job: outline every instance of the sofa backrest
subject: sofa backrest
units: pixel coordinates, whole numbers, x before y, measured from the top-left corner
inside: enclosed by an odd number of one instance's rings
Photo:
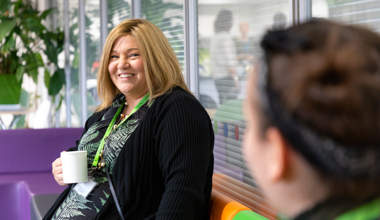
[[[60,157],[60,152],[64,151],[71,147],[75,146],[75,141],[79,139],[83,131],[83,128],[53,128],[51,129],[27,129],[5,130],[0,131],[0,174],[40,172],[51,172],[52,167],[52,163],[56,158]]]

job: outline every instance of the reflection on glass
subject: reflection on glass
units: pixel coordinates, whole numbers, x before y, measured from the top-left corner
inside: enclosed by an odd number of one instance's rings
[[[96,86],[97,82],[96,77],[102,50],[100,40],[100,1],[87,1],[85,6],[86,26],[86,55],[87,77],[86,85],[87,89],[87,111],[88,111],[87,115],[90,116],[95,110],[96,106],[100,104],[97,94],[97,90]]]
[[[108,13],[108,30],[110,31],[117,25],[124,20],[132,18],[131,11],[131,0],[108,0],[107,2],[108,10],[107,15]]]
[[[231,99],[236,99],[237,97],[239,86],[237,71],[237,61],[236,46],[233,38],[230,32],[233,22],[233,16],[231,11],[226,9],[221,9],[217,14],[216,18],[214,22],[214,27],[215,35],[211,36],[210,47],[210,52],[212,75],[218,94],[219,98],[218,103],[222,104]]]
[[[167,38],[173,49],[181,65],[182,69],[184,73],[185,68],[184,51],[184,13],[183,8],[184,0],[165,0],[167,1],[159,0],[141,0],[142,14],[142,18],[147,20],[151,22],[161,29]]]
[[[357,24],[369,27],[378,32],[380,32],[380,1],[374,1],[352,0],[333,0],[335,1],[327,0],[312,0],[312,17],[322,17],[345,23]]]
[[[223,173],[253,185],[253,181],[245,167],[241,152],[241,144],[245,127],[245,122],[242,112],[242,105],[246,91],[246,82],[249,75],[253,73],[256,61],[260,57],[259,40],[263,33],[269,29],[279,29],[288,26],[288,13],[291,1],[285,0],[250,1],[244,0],[226,0],[220,1],[198,0],[198,22],[199,86],[200,101],[211,117],[213,122],[215,137],[214,155],[215,159],[215,172]]]
[[[79,86],[79,38],[78,15],[78,1],[74,0],[69,0],[68,4],[69,6],[68,10],[70,34],[69,50],[70,54],[69,58],[70,58],[69,64],[71,73],[70,78],[70,84],[71,106],[67,107],[72,110],[72,115],[66,115],[66,111],[61,110],[61,117],[71,117],[72,127],[80,127],[80,109]],[[63,10],[64,0],[58,0],[57,6],[62,15],[57,19],[63,19]],[[63,118],[61,126],[65,126],[65,120],[67,119]],[[63,100],[62,107],[67,108],[66,104]],[[63,60],[60,61],[64,64],[64,56],[58,58]],[[63,21],[61,21],[62,25],[63,27]]]
[[[253,66],[254,56],[255,42],[253,37],[249,35],[250,31],[250,27],[248,22],[246,21],[241,21],[239,24],[240,36],[237,37],[236,42],[237,52],[238,62],[239,60],[238,69],[238,75],[241,76],[245,76],[250,72],[252,71]]]
[[[87,1],[85,5],[86,35],[86,50],[87,58],[84,62],[87,67],[87,80],[86,85],[87,89],[88,117],[94,112],[96,106],[100,104],[97,93],[97,82],[96,78],[102,49],[100,46],[100,8],[99,1]],[[79,80],[79,41],[78,6],[78,0],[69,0],[69,15],[70,37],[70,57],[71,79],[71,89],[70,87],[72,106],[71,105],[72,112],[71,119],[73,127],[79,127],[81,119],[81,112]],[[131,0],[107,0],[108,13],[108,26],[109,30],[125,19],[131,18]],[[58,8],[63,12],[63,0],[58,0]]]

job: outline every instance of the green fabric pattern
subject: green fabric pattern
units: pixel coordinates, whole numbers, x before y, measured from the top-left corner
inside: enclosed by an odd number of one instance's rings
[[[51,220],[68,220],[75,216],[85,216],[82,212],[78,210],[83,209],[90,209],[86,204],[91,201],[88,200],[82,196],[78,194],[75,190],[71,190],[70,193],[67,198],[62,204],[58,210],[57,210],[55,215]],[[58,216],[60,217],[56,218],[54,217]]]
[[[139,124],[139,120],[135,119],[128,119],[125,123],[118,127],[108,138],[109,140],[106,142],[105,147],[105,160],[108,167],[108,171],[112,176],[112,171],[116,162],[116,160],[123,146],[127,140],[128,139]]]
[[[87,150],[93,148],[91,147],[86,147],[86,144],[90,143],[99,135],[99,131],[97,131],[100,126],[100,124],[99,123],[95,123],[88,131],[88,132],[84,134],[79,145],[79,148],[83,150]]]
[[[109,180],[105,177],[101,176],[95,176],[94,179],[94,181],[98,183],[99,184],[101,184],[106,182]]]
[[[110,194],[107,194],[104,190],[103,192],[106,198],[108,198]],[[102,204],[103,206],[106,202],[106,200],[101,198],[102,202]]]

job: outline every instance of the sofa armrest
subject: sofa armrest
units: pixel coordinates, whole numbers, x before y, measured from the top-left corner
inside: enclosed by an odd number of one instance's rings
[[[46,194],[42,195],[34,195],[31,200],[30,206],[31,214],[31,220],[41,220],[43,217],[45,215],[52,205],[56,200],[60,194]]]

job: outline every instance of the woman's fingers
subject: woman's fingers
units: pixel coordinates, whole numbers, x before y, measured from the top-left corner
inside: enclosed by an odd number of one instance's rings
[[[52,164],[52,171],[54,178],[58,184],[62,186],[66,185],[68,185],[63,182],[62,161],[61,156],[60,158],[57,158]]]
[[[63,180],[63,174],[59,174],[55,176],[55,179],[58,184],[62,186],[68,185],[64,183]]]

